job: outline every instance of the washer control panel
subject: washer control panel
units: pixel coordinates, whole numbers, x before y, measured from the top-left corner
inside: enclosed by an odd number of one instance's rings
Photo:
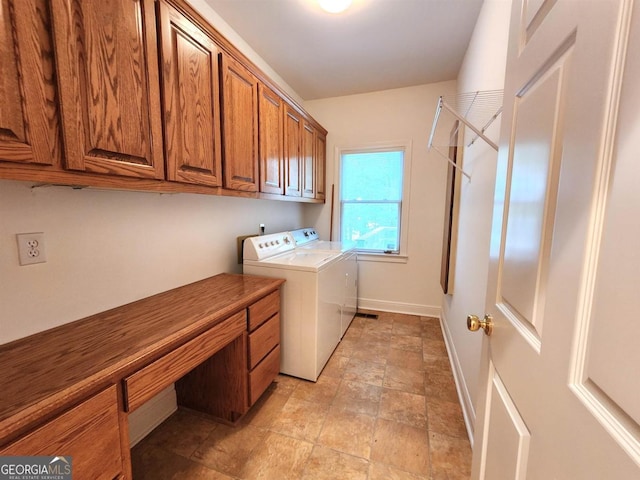
[[[261,260],[283,253],[290,251],[295,249],[295,242],[290,232],[277,233],[248,238],[244,241],[243,252],[243,260]]]

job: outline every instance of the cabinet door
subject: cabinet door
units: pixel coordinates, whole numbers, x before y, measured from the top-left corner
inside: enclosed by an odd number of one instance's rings
[[[52,10],[67,168],[97,173],[148,178],[164,178],[155,16],[153,0],[52,0]]]
[[[285,136],[284,140],[285,156],[285,194],[289,196],[294,196],[298,197],[302,196],[301,175],[301,152],[302,120],[297,111],[287,105],[285,115],[285,126],[284,130]]]
[[[71,456],[73,479],[84,479],[109,480],[119,477],[125,469],[123,461],[130,453],[121,451],[121,433],[118,421],[118,404],[116,394],[116,387],[112,386],[43,425],[12,443],[0,448],[0,455]],[[48,478],[58,478],[57,474]],[[17,478],[23,478],[20,474]]]
[[[163,2],[158,3],[162,83],[162,90],[164,105],[165,152],[167,161],[167,178],[170,180],[215,186],[222,186],[221,164],[220,111],[218,62],[219,50],[211,38],[175,9]]]
[[[49,10],[45,0],[30,1],[20,0],[0,0],[0,160],[6,161],[47,165],[59,164],[61,146],[53,62],[52,41],[50,35]]]
[[[283,123],[284,101],[274,92],[263,84],[259,84],[259,127],[260,149],[260,191],[265,193],[284,194],[284,178]]]
[[[315,162],[315,180],[316,184],[315,193],[315,198],[318,199],[325,200],[326,196],[326,136],[318,133],[316,139]]]
[[[258,79],[239,63],[225,55],[222,56],[223,92],[224,156],[223,160],[224,187],[229,189],[253,192],[257,192],[259,179],[258,174]]]
[[[316,130],[311,124],[305,121],[303,127],[303,168],[302,177],[303,181],[302,188],[303,197],[310,198],[315,198],[315,166]]]

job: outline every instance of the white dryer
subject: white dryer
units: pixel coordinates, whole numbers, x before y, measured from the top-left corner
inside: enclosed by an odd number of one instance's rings
[[[355,316],[357,312],[358,298],[358,273],[357,254],[353,243],[320,240],[317,232],[312,228],[302,228],[291,232],[296,244],[296,248],[300,250],[335,253],[340,255],[342,293],[339,301],[341,306],[341,339]]]
[[[337,253],[296,249],[294,240],[290,232],[284,232],[245,239],[243,250],[243,273],[286,279],[282,289],[281,328],[281,373],[315,381],[338,344],[342,335],[342,274],[341,254]]]

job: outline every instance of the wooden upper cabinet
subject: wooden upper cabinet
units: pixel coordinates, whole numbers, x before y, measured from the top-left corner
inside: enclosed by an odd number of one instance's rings
[[[303,153],[302,192],[304,198],[315,198],[315,191],[316,187],[315,182],[316,171],[315,166],[315,161],[316,139],[317,136],[315,128],[308,122],[304,120],[303,127],[302,149]]]
[[[302,180],[301,176],[302,172],[301,148],[302,130],[302,119],[299,113],[291,107],[287,105],[285,110],[284,125],[285,174],[285,195],[302,197]]]
[[[153,0],[51,0],[65,148],[66,168],[97,173],[148,178],[164,178],[164,171],[155,13]]]
[[[223,53],[222,58],[222,79],[224,154],[223,159],[224,187],[230,189],[257,193],[259,184],[258,149],[258,80],[251,72],[242,65]]]
[[[6,161],[47,165],[59,165],[61,153],[59,121],[54,74],[52,39],[50,35],[50,27],[49,10],[45,0],[26,1],[22,0],[0,0],[0,160]]]
[[[261,193],[299,197],[301,201],[324,199],[324,130],[183,0],[0,0],[0,178],[157,191],[184,191],[237,195],[236,190],[259,198]]]
[[[222,186],[219,83],[218,64],[219,49],[209,36],[174,8],[163,2],[158,2],[162,85],[164,112],[165,153],[167,161],[167,178],[170,180],[215,186]]]
[[[316,138],[315,161],[315,198],[321,200],[326,200],[326,136],[318,131]]]
[[[284,144],[283,119],[285,103],[282,98],[260,82],[259,87],[259,129],[260,149],[260,191],[265,193],[284,194]]]

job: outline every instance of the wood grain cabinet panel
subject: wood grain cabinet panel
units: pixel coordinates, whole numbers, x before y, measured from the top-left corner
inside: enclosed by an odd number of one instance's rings
[[[246,331],[246,312],[243,310],[208,330],[192,340],[168,353],[161,358],[124,379],[126,394],[126,411],[132,412],[165,388],[179,379],[219,351]]]
[[[277,313],[256,330],[249,335],[248,353],[249,363],[249,369],[253,369],[274,347],[280,343],[280,317]]]
[[[259,131],[260,163],[260,192],[284,195],[284,147],[283,142],[284,138],[283,125],[284,102],[282,98],[260,82],[259,87]]]
[[[49,10],[45,0],[26,1],[22,0],[0,0],[0,160],[5,161],[46,165],[60,165],[61,145],[59,122],[59,115],[54,74],[53,45],[50,30]]]
[[[316,142],[317,134],[315,129],[309,122],[305,121],[303,124],[302,151],[303,152],[302,163],[303,168],[302,175],[302,196],[306,198],[315,198],[316,192],[316,168],[315,164],[316,156]]]
[[[164,178],[164,173],[155,9],[153,0],[52,0],[51,2],[66,158],[66,168],[96,173],[147,178]]]
[[[269,386],[280,371],[280,347],[278,344],[258,366],[249,373],[249,397],[250,405],[254,404]]]
[[[326,200],[326,136],[318,132],[316,138],[315,160],[314,164],[315,168],[315,198],[321,200]]]
[[[0,449],[0,455],[54,456],[58,455],[71,456],[73,478],[111,480],[124,472],[123,458],[128,458],[130,452],[122,452],[118,419],[118,408],[116,387],[112,386],[52,420],[16,441]]]
[[[280,310],[280,291],[275,291],[256,302],[249,307],[248,329],[250,332],[254,330]]]
[[[284,135],[285,163],[285,195],[289,196],[302,197],[302,160],[301,156],[302,122],[302,117],[298,112],[287,105],[285,113]]]
[[[161,62],[162,88],[164,110],[165,153],[167,161],[167,178],[170,180],[215,186],[222,186],[219,84],[218,61],[219,49],[209,36],[173,7],[163,2],[158,2]]]
[[[229,422],[235,422],[249,410],[247,375],[247,335],[244,331],[240,336],[220,351],[198,366],[176,382],[176,389],[178,404],[194,410],[206,413]]]
[[[250,71],[241,64],[223,53],[222,58],[222,79],[224,150],[223,162],[224,180],[224,187],[230,189],[251,192],[257,192],[259,188],[258,143],[258,80]]]
[[[247,326],[249,330],[247,352],[248,364],[249,406],[254,404],[278,374],[280,370],[280,291],[276,290],[248,307],[249,316]]]

